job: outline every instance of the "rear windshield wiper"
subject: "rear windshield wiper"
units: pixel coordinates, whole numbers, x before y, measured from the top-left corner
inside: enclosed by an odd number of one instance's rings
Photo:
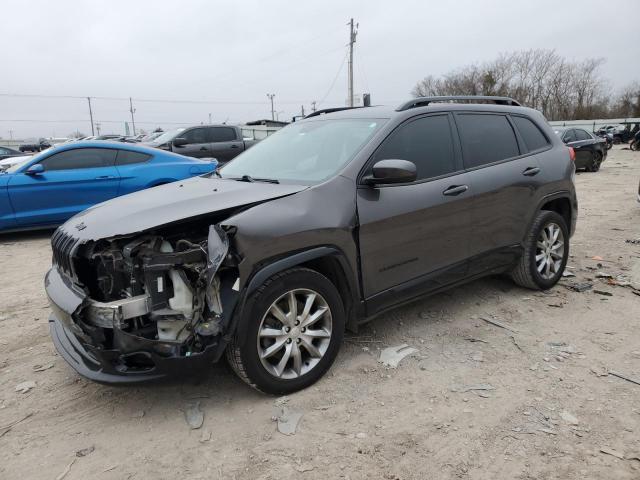
[[[275,179],[265,178],[256,178],[252,177],[249,175],[243,175],[239,178],[236,178],[235,180],[247,182],[251,183],[256,182],[279,184],[279,180]]]

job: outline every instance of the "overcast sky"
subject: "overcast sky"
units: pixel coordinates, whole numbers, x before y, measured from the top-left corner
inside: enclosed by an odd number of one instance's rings
[[[0,94],[50,95],[134,98],[137,125],[147,129],[209,122],[238,122],[271,117],[267,93],[275,93],[275,108],[281,119],[290,119],[304,105],[307,112],[315,99],[321,108],[345,104],[347,93],[347,65],[348,21],[351,16],[360,24],[355,51],[355,92],[371,92],[374,104],[395,104],[409,97],[415,83],[428,74],[439,75],[467,64],[494,59],[499,52],[536,48],[553,48],[568,59],[606,58],[602,73],[615,88],[640,79],[640,30],[630,19],[640,15],[638,0],[618,0],[605,9],[602,1],[495,0],[417,1],[282,0],[221,2],[210,0],[152,1],[2,0],[0,7],[2,21],[0,51]],[[90,135],[87,102],[81,99],[12,98],[0,95],[0,137],[41,136],[64,136],[77,129]],[[93,99],[94,120],[101,123],[103,133],[121,133],[128,118],[129,101]],[[142,100],[191,100],[195,103],[148,102]]]

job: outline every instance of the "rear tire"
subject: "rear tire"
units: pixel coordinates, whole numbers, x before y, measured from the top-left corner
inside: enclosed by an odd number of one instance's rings
[[[569,232],[564,218],[556,212],[541,210],[536,216],[529,232],[524,241],[524,251],[517,265],[510,274],[515,283],[523,287],[536,290],[545,290],[554,286],[562,276],[569,256]]]
[[[590,166],[586,168],[588,169],[587,170],[591,172],[595,172],[599,171],[602,161],[602,154],[598,152],[595,152],[595,153]]]
[[[316,271],[304,268],[294,268],[275,275],[267,280],[247,301],[243,320],[247,322],[246,337],[240,338],[236,335],[227,347],[226,352],[228,362],[237,375],[249,385],[265,393],[279,395],[291,393],[308,387],[321,378],[334,362],[342,342],[345,323],[344,306],[336,287],[325,277]]]

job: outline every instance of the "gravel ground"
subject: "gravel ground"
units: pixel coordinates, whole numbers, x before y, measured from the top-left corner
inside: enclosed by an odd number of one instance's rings
[[[213,367],[206,378],[150,386],[108,387],[80,379],[56,353],[48,335],[48,309],[42,278],[50,264],[49,232],[0,236],[0,479],[120,479],[211,478],[284,479],[290,478],[485,479],[640,479],[640,385],[606,374],[610,371],[640,380],[640,298],[630,286],[611,285],[602,273],[640,287],[640,245],[624,241],[640,238],[640,206],[636,202],[640,165],[640,154],[614,147],[599,173],[577,174],[580,215],[569,264],[576,278],[566,278],[550,292],[535,292],[518,288],[505,278],[488,278],[421,301],[376,319],[356,335],[349,335],[331,372],[313,387],[289,397],[275,398],[257,393],[236,379],[224,363]],[[393,370],[377,362],[381,349],[406,343],[418,350]],[[280,434],[275,420],[284,410],[286,415],[303,414],[294,435]],[[191,429],[185,420],[185,410],[198,401],[205,418],[201,429]],[[579,293],[566,288],[574,282],[591,282],[593,289]],[[36,382],[25,394],[15,390],[22,382]],[[509,330],[484,321],[496,321]],[[20,421],[8,430],[1,427]]]

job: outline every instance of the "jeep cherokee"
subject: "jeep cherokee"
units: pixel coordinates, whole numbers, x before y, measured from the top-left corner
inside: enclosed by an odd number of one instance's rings
[[[44,279],[52,310],[49,329],[58,352],[83,376],[102,382],[135,382],[201,371],[224,356],[243,381],[266,393],[281,394],[301,389],[320,379],[336,358],[346,327],[355,332],[359,324],[391,308],[441,290],[491,274],[508,273],[523,288],[549,289],[559,280],[566,264],[577,215],[573,153],[554,133],[541,114],[504,97],[427,97],[414,99],[396,108],[368,107],[317,112],[290,125],[245,152],[216,172],[121,197],[88,209],[61,226],[52,237],[53,266]]]

